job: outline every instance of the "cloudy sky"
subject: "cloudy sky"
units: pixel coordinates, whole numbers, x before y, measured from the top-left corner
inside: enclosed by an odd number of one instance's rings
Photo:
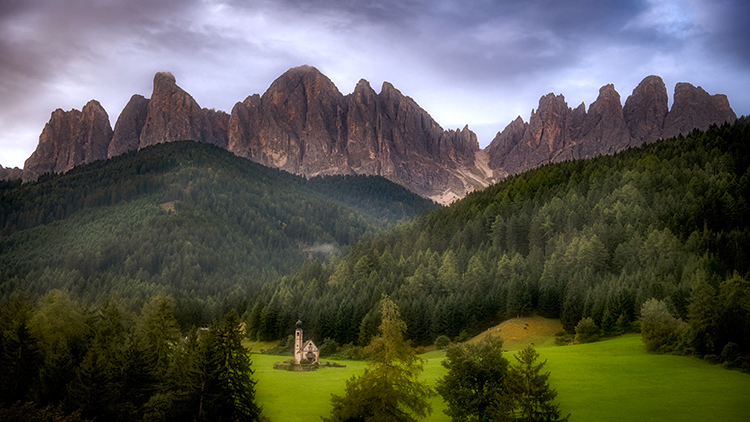
[[[662,75],[671,98],[676,82],[690,82],[712,93],[726,93],[737,115],[750,114],[750,3],[745,0],[653,0],[631,1],[575,0],[380,0],[1,0],[0,5],[0,165],[20,167],[36,147],[39,135],[54,109],[81,109],[90,98],[100,100],[113,123],[133,93],[150,97],[153,74],[158,71],[172,71],[179,85],[193,96],[201,106],[228,111],[237,102],[254,93],[262,94],[274,79],[290,68],[308,63],[327,75],[344,95],[350,93],[360,78],[368,80],[377,92],[385,80],[415,100],[446,129],[468,126],[477,133],[482,147],[519,114],[526,122],[542,94],[563,93],[571,106],[595,101],[600,87],[613,82],[623,102],[645,75]]]

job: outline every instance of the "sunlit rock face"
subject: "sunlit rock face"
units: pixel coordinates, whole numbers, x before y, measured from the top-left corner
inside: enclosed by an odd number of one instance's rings
[[[174,76],[167,72],[160,72],[155,75],[152,95],[148,105],[146,121],[140,135],[139,149],[155,144],[178,140],[192,140],[210,143],[217,143],[213,136],[213,132],[205,112],[189,94],[176,85]]]
[[[54,111],[40,136],[37,148],[25,162],[22,178],[26,181],[36,180],[41,174],[65,172],[80,164],[107,158],[107,149],[113,134],[108,115],[98,101],[92,100],[79,111],[75,109],[66,112],[60,109]]]

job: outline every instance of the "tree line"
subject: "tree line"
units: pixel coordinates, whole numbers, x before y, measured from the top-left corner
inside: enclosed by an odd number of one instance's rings
[[[157,296],[146,303],[138,314],[128,313],[110,299],[95,307],[84,306],[62,290],[52,290],[34,303],[21,294],[15,294],[0,305],[0,420],[22,414],[24,420],[43,420],[180,421],[187,420],[208,421],[261,420],[261,410],[254,398],[255,385],[249,352],[240,344],[244,337],[243,325],[236,313],[230,312],[204,329],[191,328],[183,338],[173,312],[175,304],[171,297]]]

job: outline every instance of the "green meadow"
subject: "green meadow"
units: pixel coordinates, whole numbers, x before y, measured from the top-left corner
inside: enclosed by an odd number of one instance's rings
[[[548,360],[547,368],[551,373],[550,384],[558,390],[558,396],[563,412],[572,414],[572,420],[581,421],[750,421],[750,375],[725,369],[698,359],[680,356],[646,354],[639,335],[627,335],[616,339],[583,345],[539,349],[541,357]]]
[[[551,371],[550,384],[558,390],[562,412],[572,414],[571,421],[750,421],[750,375],[728,370],[697,359],[679,356],[645,354],[639,335],[628,335],[614,339],[590,344],[559,347],[542,347],[538,349],[542,359],[547,359],[547,370]],[[252,359],[255,372],[257,402],[263,406],[264,413],[274,422],[318,421],[330,411],[330,394],[342,394],[346,378],[363,372],[366,362],[341,361],[347,368],[326,368],[313,372],[302,373],[273,370],[273,362],[289,359],[285,357],[255,354]],[[433,351],[423,355],[426,361],[423,377],[432,385],[445,371],[440,364],[444,357],[443,351]],[[443,406],[440,396],[433,399],[433,414],[425,420],[433,422],[450,421],[442,412]],[[506,355],[513,362],[512,351]]]

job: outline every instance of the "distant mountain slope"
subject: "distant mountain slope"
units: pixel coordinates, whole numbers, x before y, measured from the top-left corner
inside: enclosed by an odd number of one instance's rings
[[[110,294],[132,301],[160,292],[172,293],[181,300],[188,297],[197,303],[217,303],[231,296],[242,302],[265,282],[298,269],[307,259],[322,258],[438,206],[382,178],[336,177],[310,180],[251,162],[212,145],[186,141],[157,145],[111,159],[80,166],[60,176],[42,176],[39,182],[0,191],[0,290],[4,296],[20,285],[34,296],[53,288],[65,287],[81,298],[95,302]]]
[[[720,354],[724,346],[733,342],[745,354],[750,354],[750,282],[750,225],[750,120],[741,117],[736,123],[638,147],[610,156],[551,164],[511,177],[506,180],[381,235],[328,266],[313,267],[264,286],[249,315],[250,332],[262,339],[284,338],[295,320],[301,317],[311,338],[365,344],[378,325],[377,303],[382,293],[389,294],[398,304],[408,328],[408,336],[418,344],[430,344],[440,335],[465,338],[508,318],[535,313],[560,319],[570,333],[581,319],[590,316],[606,335],[628,331],[640,316],[641,305],[650,298],[666,301],[674,317],[686,320],[695,335],[692,346],[701,354]],[[289,309],[283,303],[301,304]]]
[[[675,87],[674,106],[669,111],[666,87],[659,76],[645,77],[622,106],[619,95],[612,84],[602,87],[598,99],[586,110],[585,103],[570,109],[563,96],[551,93],[542,97],[526,124],[520,116],[501,131],[487,148],[481,150],[476,135],[468,128],[445,131],[418,103],[385,81],[379,94],[365,80],[361,80],[350,95],[343,95],[330,79],[311,66],[300,66],[289,70],[276,79],[262,95],[254,94],[235,104],[230,113],[202,108],[194,98],[177,85],[175,77],[169,71],[155,74],[151,99],[134,94],[111,129],[106,112],[94,99],[81,110],[55,110],[40,136],[37,148],[25,163],[22,176],[28,182],[47,172],[65,172],[74,166],[160,143],[188,139],[213,144],[262,164],[309,177],[320,175],[375,175],[384,177],[436,202],[448,204],[474,190],[483,188],[506,177],[547,163],[609,154],[656,140],[688,133],[696,128],[704,130],[712,124],[732,123],[736,118],[725,95],[712,95],[688,83],[680,83]]]

